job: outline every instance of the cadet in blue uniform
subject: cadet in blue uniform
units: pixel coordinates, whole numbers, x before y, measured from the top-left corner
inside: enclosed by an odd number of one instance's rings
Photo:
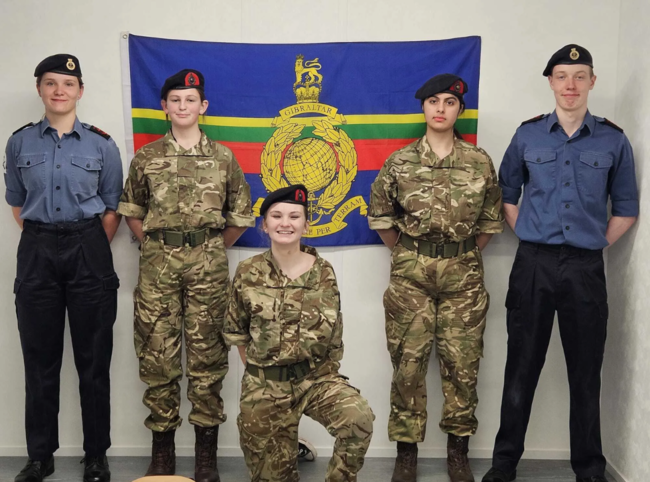
[[[76,119],[76,105],[84,90],[78,58],[68,54],[58,54],[45,59],[35,68],[36,87],[45,107],[45,116],[41,122],[25,126],[14,133],[7,143],[5,165],[6,199],[23,231],[18,249],[17,275],[14,287],[18,325],[24,360],[26,387],[26,436],[29,461],[16,478],[15,482],[38,482],[54,472],[53,453],[59,448],[58,437],[59,387],[66,311],[68,315],[76,368],[79,375],[85,458],[84,482],[103,482],[111,479],[105,452],[110,447],[110,385],[109,372],[112,350],[112,329],[116,316],[118,279],[115,273],[109,244],[118,227],[120,219],[116,212],[122,189],[122,166],[117,146],[106,133]]]
[[[570,432],[571,464],[579,482],[604,482],[605,459],[602,454],[600,431],[600,376],[605,344],[608,309],[602,249],[612,244],[630,228],[638,214],[638,198],[632,149],[622,129],[605,119],[593,116],[587,109],[588,95],[595,85],[592,57],[584,47],[573,44],[564,47],[553,55],[543,73],[547,77],[556,99],[556,109],[552,114],[539,116],[523,123],[516,132],[501,164],[500,177],[506,221],[521,240],[511,272],[507,300],[508,347],[500,427],[495,443],[492,467],[482,482],[501,482],[515,480],[517,464],[524,450],[524,440],[536,386],[543,366],[556,311],[566,361],[570,392]],[[611,200],[611,216],[608,220],[607,200]],[[520,209],[517,205],[524,186]]]

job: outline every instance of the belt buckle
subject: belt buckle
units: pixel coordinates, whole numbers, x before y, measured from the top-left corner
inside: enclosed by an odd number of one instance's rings
[[[435,256],[432,256],[437,258],[444,257],[444,243],[436,243],[435,246]]]
[[[295,370],[295,365],[293,364],[287,366],[287,371],[288,379],[291,380],[297,378],[297,374]]]

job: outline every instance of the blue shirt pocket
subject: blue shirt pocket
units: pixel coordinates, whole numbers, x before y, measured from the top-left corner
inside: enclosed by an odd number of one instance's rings
[[[41,191],[45,189],[45,181],[46,175],[45,171],[46,165],[45,166],[46,156],[43,152],[39,154],[32,154],[20,155],[17,159],[16,164],[20,171],[23,183],[27,190],[37,190]]]
[[[557,158],[557,154],[555,150],[527,150],[524,154],[524,158],[529,176],[529,181],[528,185],[534,188],[543,190],[555,188],[556,184]]]
[[[601,198],[606,192],[608,178],[610,169],[613,165],[613,157],[608,154],[596,152],[582,152],[580,155],[580,161],[578,171],[578,189],[581,193],[586,194],[592,197]]]
[[[89,157],[71,156],[72,172],[70,183],[71,190],[76,194],[81,194],[90,197],[97,195],[99,178],[99,173],[102,168],[102,162],[98,159]]]

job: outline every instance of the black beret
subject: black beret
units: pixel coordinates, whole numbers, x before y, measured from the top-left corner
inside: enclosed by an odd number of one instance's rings
[[[193,69],[184,69],[166,79],[161,90],[161,99],[165,99],[169,90],[178,90],[194,88],[204,92],[204,77],[200,71]]]
[[[543,76],[548,76],[552,75],[553,69],[556,65],[563,65],[578,64],[587,65],[593,68],[593,60],[591,55],[587,49],[576,44],[570,44],[561,48],[561,49],[554,53],[543,72]]]
[[[468,92],[468,84],[461,78],[453,74],[445,73],[433,77],[424,83],[418,90],[415,95],[415,98],[423,100],[440,93],[450,93],[456,96],[461,102],[464,105],[463,95]]]
[[[74,76],[80,78],[82,77],[79,61],[76,56],[68,54],[57,54],[48,57],[39,63],[36,68],[34,73],[34,77],[38,77],[48,72],[64,74]]]
[[[260,215],[263,217],[270,207],[275,203],[282,202],[301,205],[307,207],[308,199],[308,192],[305,186],[301,184],[297,184],[278,189],[267,196],[260,207]]]

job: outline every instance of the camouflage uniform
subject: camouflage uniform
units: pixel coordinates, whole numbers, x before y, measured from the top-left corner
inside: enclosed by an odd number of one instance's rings
[[[211,427],[225,422],[220,392],[228,367],[226,346],[221,335],[223,316],[227,305],[228,269],[224,243],[220,231],[228,226],[254,226],[254,218],[251,212],[250,189],[236,160],[229,149],[209,139],[203,133],[199,144],[188,150],[182,148],[168,132],[164,137],[143,147],[135,155],[118,209],[120,214],[143,220],[143,232],[150,233],[164,229],[184,232],[211,227],[217,234],[199,245],[178,247],[167,245],[146,235],[141,246],[138,284],[134,293],[135,315],[134,329],[136,353],[139,359],[140,377],[148,386],[142,402],[152,411],[144,424],[156,433],[172,430],[181,425],[179,380],[182,376],[181,341],[184,335],[187,358],[188,398],[192,404],[189,422],[200,427]]]
[[[343,352],[342,325],[338,287],[331,265],[317,255],[313,248],[305,247],[306,251],[318,257],[313,267],[295,280],[288,279],[275,263],[269,250],[239,264],[233,283],[224,330],[226,342],[232,345],[246,345],[248,367],[243,379],[238,423],[242,450],[253,482],[297,482],[298,427],[301,416],[305,414],[322,424],[336,440],[325,480],[332,481],[356,481],[371,439],[374,416],[366,400],[338,372]],[[309,363],[309,374],[289,381],[275,381],[265,378],[263,370],[253,370],[257,375],[249,373],[250,366],[263,367],[287,366],[305,361]]]
[[[444,403],[440,428],[444,432],[460,436],[473,435],[478,425],[474,413],[478,400],[476,392],[477,375],[483,345],[482,338],[490,298],[484,286],[482,258],[478,248],[452,258],[433,258],[410,251],[399,242],[392,251],[390,284],[384,295],[387,342],[394,370],[391,391],[391,411],[389,415],[389,438],[393,441],[416,443],[424,440],[427,420],[426,380],[429,358],[435,341],[441,372]],[[415,239],[436,242],[458,242],[480,233],[500,233],[503,229],[501,193],[491,160],[485,151],[461,140],[456,140],[453,152],[440,160],[423,137],[391,155],[383,166],[371,188],[369,224],[372,229],[394,229]]]

